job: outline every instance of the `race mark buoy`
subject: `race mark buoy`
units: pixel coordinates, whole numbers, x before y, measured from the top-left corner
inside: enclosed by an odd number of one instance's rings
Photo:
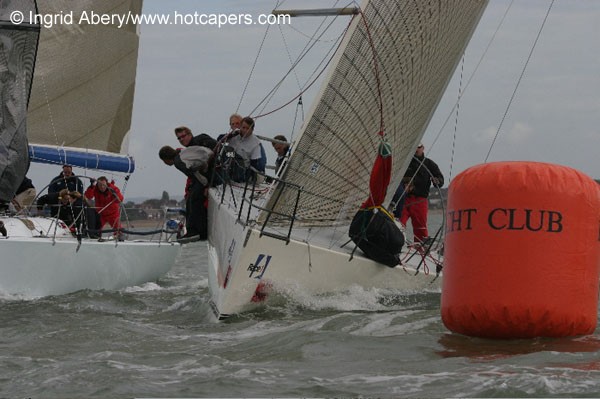
[[[600,266],[600,186],[588,176],[569,167],[535,162],[499,162],[475,166],[459,174],[449,186],[445,250],[445,260],[441,304],[441,316],[446,327],[454,332],[476,337],[499,338],[559,337],[592,334],[597,324]]]

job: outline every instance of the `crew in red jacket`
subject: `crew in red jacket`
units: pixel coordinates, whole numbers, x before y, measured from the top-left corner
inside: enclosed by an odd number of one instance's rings
[[[100,217],[100,228],[103,228],[107,223],[114,229],[121,229],[120,218],[120,205],[124,198],[119,189],[112,181],[109,183],[106,177],[103,176],[98,178],[96,184],[92,179],[92,184],[85,192],[85,198],[90,200],[95,199],[95,208]]]

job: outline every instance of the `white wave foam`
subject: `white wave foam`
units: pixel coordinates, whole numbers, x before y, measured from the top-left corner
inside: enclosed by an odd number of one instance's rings
[[[149,282],[139,286],[137,286],[127,287],[123,289],[123,292],[130,293],[141,292],[145,292],[158,290],[162,290],[164,288],[159,285],[153,282]]]

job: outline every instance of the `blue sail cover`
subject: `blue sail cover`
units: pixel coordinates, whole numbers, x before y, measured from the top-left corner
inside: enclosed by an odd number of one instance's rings
[[[16,190],[23,180],[29,166],[26,117],[40,29],[40,25],[34,25],[30,18],[37,12],[36,3],[32,0],[2,0],[0,4],[0,202],[9,202],[14,196]]]
[[[135,167],[135,163],[132,157],[124,155],[115,154],[96,151],[88,151],[76,148],[46,146],[38,145],[29,145],[29,156],[32,162],[64,165],[65,164],[84,168],[127,173],[133,173]]]

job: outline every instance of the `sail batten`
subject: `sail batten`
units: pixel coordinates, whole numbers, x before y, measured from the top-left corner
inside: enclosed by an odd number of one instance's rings
[[[405,164],[394,164],[392,184],[397,184],[428,124],[487,4],[487,0],[467,0],[423,2],[405,2],[382,0],[365,1],[361,7],[362,13],[353,21],[333,62],[327,79],[303,126],[283,175],[283,179],[303,188],[296,217],[309,224],[317,224],[333,220],[341,221],[350,219],[368,195],[370,172],[378,149],[380,122],[384,122],[386,136],[395,159],[406,160]],[[292,214],[296,194],[291,190],[282,194],[278,202],[267,206],[280,214]],[[378,75],[373,71],[377,62]]]

